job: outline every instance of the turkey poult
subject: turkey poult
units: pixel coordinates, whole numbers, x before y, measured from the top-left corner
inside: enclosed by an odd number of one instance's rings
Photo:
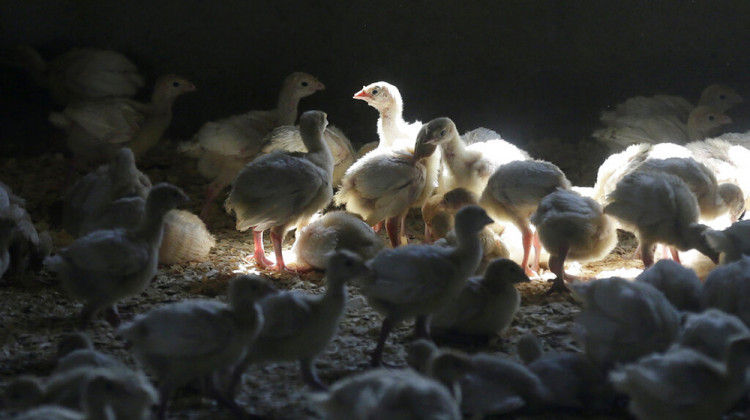
[[[216,239],[209,231],[203,221],[196,215],[186,210],[177,209],[169,211],[165,216],[164,223],[164,234],[159,251],[159,263],[168,265],[183,264],[193,261],[201,262],[208,260],[209,252],[216,244]]]
[[[477,142],[467,145],[459,135],[456,126],[450,118],[436,118],[425,125],[427,139],[426,143],[440,146],[442,153],[442,167],[438,192],[446,192],[460,187],[468,190],[477,195],[482,193],[490,177],[498,167],[515,160],[527,160],[531,159],[527,152],[504,140],[498,135],[493,139]]]
[[[97,101],[76,103],[69,105],[60,113],[54,112],[50,114],[50,121],[56,126],[67,132],[66,145],[73,154],[73,165],[78,168],[109,162],[121,147],[129,147],[137,159],[158,143],[171,122],[173,102],[181,95],[196,90],[195,86],[184,78],[174,75],[166,75],[156,80],[150,103],[143,103],[128,99],[120,98]]]
[[[219,120],[205,123],[194,136],[191,142],[183,146],[182,150],[189,153],[195,153],[198,158],[198,169],[201,174],[212,181],[206,188],[206,199],[200,217],[205,218],[210,205],[222,190],[230,185],[244,165],[260,152],[264,138],[276,127],[295,124],[298,114],[298,104],[301,99],[326,88],[315,76],[300,72],[295,72],[286,77],[279,93],[276,108],[268,110],[254,110]]]
[[[369,105],[378,110],[379,114],[377,129],[379,140],[376,150],[395,147],[395,148],[411,147],[422,126],[421,120],[408,124],[403,118],[403,102],[401,94],[397,87],[389,83],[380,81],[366,86],[352,97],[356,99],[363,100]]]
[[[296,239],[292,248],[292,253],[297,256],[297,264],[305,264],[314,269],[324,270],[333,252],[346,249],[355,253],[365,260],[371,259],[384,247],[384,243],[368,224],[355,215],[344,211],[329,212],[301,229],[296,235]]]
[[[434,190],[437,180],[439,160],[436,155],[437,146],[425,143],[427,133],[421,130],[412,149],[380,148],[369,153],[351,166],[345,175],[340,188],[334,198],[337,204],[346,206],[347,211],[360,215],[371,226],[385,220],[386,230],[391,244],[394,248],[407,241],[404,221],[411,207],[421,207]]]
[[[89,383],[103,380],[119,384],[119,391],[127,390],[119,398],[105,402],[107,409],[111,416],[105,418],[144,419],[150,418],[150,409],[157,401],[157,393],[145,375],[118,362],[108,366],[82,365],[64,370],[56,370],[49,376],[45,378],[23,375],[16,378],[7,385],[3,397],[4,407],[15,411],[28,409],[45,404],[52,404],[75,410],[83,410],[84,406],[82,399],[85,395],[85,388]],[[46,420],[46,417],[38,417]]]
[[[145,388],[137,386],[129,379],[121,376],[103,373],[95,376],[79,386],[73,385],[76,393],[80,394],[80,405],[77,400],[75,405],[80,407],[80,411],[58,405],[41,405],[19,414],[13,419],[24,420],[37,420],[41,419],[50,420],[108,420],[114,418],[145,420],[151,418],[151,408],[156,402],[156,395],[150,384]]]
[[[483,276],[469,278],[465,286],[452,301],[433,315],[432,322],[433,334],[443,332],[482,336],[492,336],[501,334],[509,327],[520,305],[520,295],[514,284],[530,281],[520,266],[511,260],[504,258],[494,259],[489,263]]]
[[[113,159],[107,164],[101,166],[77,182],[65,193],[63,201],[62,220],[63,228],[72,236],[77,237],[100,228],[111,228],[117,226],[128,226],[127,222],[117,225],[123,220],[123,216],[112,210],[113,203],[120,198],[129,197],[140,197],[145,199],[152,186],[150,178],[137,169],[133,153],[127,146],[119,149]],[[126,217],[125,219],[132,220],[136,219]]]
[[[88,174],[69,189],[64,198],[62,216],[64,229],[72,235],[78,237],[99,229],[134,229],[139,223],[145,212],[145,199],[152,186],[148,177],[137,169],[132,151],[125,147],[119,150],[113,161]],[[202,261],[206,259],[210,250],[215,244],[215,239],[207,229],[203,221],[188,211],[175,209],[166,213],[164,221],[164,234],[159,252],[159,263],[171,265],[192,261]]]
[[[84,302],[81,319],[83,329],[99,311],[106,308],[108,321],[114,325],[120,324],[115,305],[118,301],[143,291],[157,272],[158,252],[162,240],[164,215],[170,210],[190,199],[179,189],[172,185],[164,183],[153,187],[147,198],[145,215],[136,229],[130,230],[119,229],[94,231],[78,239],[57,254],[43,260],[47,269],[58,274],[63,288],[71,297]]]
[[[199,217],[188,211],[179,209],[172,209],[165,215],[163,228],[164,232],[161,244],[159,248],[159,263],[167,265],[183,264],[193,261],[201,262],[207,260],[210,251],[216,244],[215,238],[208,230],[205,224]],[[100,229],[133,229],[138,226],[145,212],[145,200],[140,197],[124,197],[111,203],[88,219],[82,226],[82,235]]]
[[[5,276],[21,276],[25,274],[27,269],[38,270],[42,267],[43,259],[49,255],[52,249],[52,240],[48,232],[38,232],[26,208],[26,200],[13,193],[10,187],[0,181],[0,220],[4,220],[2,224],[3,236],[0,236],[0,268],[4,268]]]
[[[1,279],[8,269],[11,261],[9,249],[12,239],[12,235],[15,228],[15,224],[12,220],[4,218],[0,218],[0,277]]]
[[[665,159],[647,159],[634,170],[673,174],[680,178],[690,189],[697,199],[701,219],[708,221],[713,220],[728,213],[731,222],[737,221],[744,210],[744,195],[740,187],[733,183],[727,182],[719,184],[716,179],[714,174],[709,168],[692,158],[669,158]]]
[[[425,144],[419,136],[422,123],[418,121],[410,124],[404,121],[402,116],[403,104],[400,93],[396,87],[385,82],[377,82],[365,87],[354,96],[355,99],[362,99],[379,111],[378,129],[379,143],[377,147],[360,158],[349,168],[343,178],[341,187],[334,198],[337,205],[345,205],[347,210],[360,216],[377,230],[384,220],[392,247],[407,242],[403,223],[405,215],[411,207],[420,207],[429,197],[437,186],[440,161],[439,152],[435,146]]]
[[[7,383],[0,398],[2,404],[4,409],[17,412],[30,409],[36,406],[43,404],[45,399],[44,390],[44,384],[42,379],[32,375],[23,374],[15,377]]]
[[[539,261],[541,250],[538,237],[531,229],[529,219],[545,196],[559,189],[571,189],[571,184],[563,172],[556,166],[550,162],[531,160],[510,162],[497,168],[491,176],[479,200],[479,205],[486,209],[489,215],[497,221],[510,221],[522,232],[523,259],[521,265],[529,276],[536,275],[539,269]],[[535,249],[535,255],[530,269],[528,264],[532,241]]]
[[[230,368],[240,361],[263,327],[264,319],[258,301],[273,291],[265,279],[259,276],[243,275],[232,279],[227,294],[228,304],[216,301],[200,300],[190,300],[161,306],[135,318],[133,322],[120,328],[117,333],[131,343],[136,356],[144,365],[153,370],[160,379],[159,393],[160,397],[158,415],[160,419],[166,418],[167,405],[175,389],[194,379],[201,379],[217,400],[238,414],[245,414],[231,397],[219,391],[216,376],[222,369]]]
[[[340,129],[329,124],[323,132],[323,137],[329,148],[333,157],[334,164],[333,177],[333,186],[339,186],[344,175],[347,169],[351,166],[355,159],[355,153],[352,145],[349,139]],[[294,152],[308,152],[302,141],[299,126],[284,125],[276,128],[268,135],[264,138],[262,147],[259,153],[266,154],[278,150],[282,150]]]
[[[44,396],[46,402],[76,409],[82,409],[81,402],[84,387],[91,382],[103,378],[120,383],[124,389],[129,389],[128,393],[123,394],[119,400],[110,403],[110,409],[113,413],[115,418],[135,418],[139,419],[150,418],[150,410],[157,402],[157,392],[145,374],[139,370],[135,370],[121,364],[105,367],[84,366],[54,374],[45,379]],[[143,416],[147,409],[149,416]]]
[[[642,171],[635,171],[618,182],[616,188],[609,196],[610,203],[604,207],[604,213],[614,216],[630,230],[635,232],[638,239],[644,265],[647,268],[654,264],[653,245],[659,243],[671,246],[673,258],[679,262],[679,256],[676,250],[685,251],[691,249],[695,249],[708,257],[716,263],[718,259],[718,253],[711,249],[704,234],[710,227],[698,223],[699,211],[698,203],[695,196],[681,179],[671,174]]]
[[[601,112],[601,122],[609,125],[617,122],[618,119],[625,117],[635,117],[644,118],[661,116],[666,117],[675,117],[680,121],[686,122],[691,111],[696,107],[685,98],[672,95],[658,94],[651,97],[638,96],[630,98],[616,105],[614,110]],[[721,112],[725,112],[733,106],[743,101],[742,97],[733,89],[728,86],[720,84],[712,84],[703,90],[697,106],[710,106]]]
[[[477,235],[481,229],[492,221],[483,209],[474,205],[463,207],[456,215],[456,231],[457,243],[456,247],[448,246],[414,244],[382,251],[374,258],[366,262],[371,271],[358,282],[362,292],[370,305],[384,316],[377,345],[372,355],[371,364],[376,365],[381,364],[384,347],[389,334],[396,325],[403,320],[417,317],[416,329],[419,336],[426,338],[430,336],[429,329],[431,315],[447,304],[458,294],[468,278],[476,271],[481,259],[481,245]]]
[[[661,291],[674,307],[681,311],[692,311],[694,312],[699,310],[699,301],[703,286],[698,276],[695,271],[678,263],[675,260],[663,259],[648,268],[636,277],[636,281],[647,283]]]
[[[538,377],[545,390],[543,404],[550,408],[564,408],[591,411],[605,411],[613,408],[615,401],[615,393],[603,372],[582,353],[578,352],[555,352],[545,353],[537,337],[532,334],[528,333],[520,337],[517,349],[518,355],[532,373]]]
[[[719,259],[722,264],[738,261],[745,255],[750,255],[750,220],[742,220],[734,223],[723,230],[709,230],[705,233],[709,246],[719,254]]]
[[[611,373],[610,378],[616,389],[630,397],[628,410],[638,418],[645,420],[693,420],[718,419],[746,395],[746,370],[750,360],[750,337],[739,337],[731,341],[727,347],[725,360],[718,361],[695,350],[678,345],[672,346],[667,352],[648,355]]]
[[[546,391],[539,379],[524,366],[512,360],[485,353],[468,354],[455,350],[441,350],[430,341],[421,339],[413,343],[409,349],[407,362],[419,371],[437,379],[434,365],[442,359],[447,361],[453,359],[463,372],[458,378],[457,383],[461,398],[460,402],[462,411],[473,415],[473,418],[483,418],[487,415],[497,415],[510,413],[525,407],[538,408],[540,403],[544,400]]]
[[[727,180],[719,182],[711,169],[692,157],[692,152],[688,147],[671,143],[661,143],[656,145],[646,144],[632,145],[622,152],[612,155],[600,166],[592,197],[601,203],[607,203],[607,196],[614,191],[618,182],[627,175],[635,171],[648,171],[658,173],[668,173],[679,177],[690,189],[697,198],[702,220],[711,221],[728,214],[730,221],[736,221],[744,210],[745,195],[740,187],[733,182]]]
[[[437,239],[446,237],[449,231],[453,229],[455,213],[461,208],[468,204],[477,204],[478,197],[465,188],[457,188],[444,193],[437,193],[428,198],[422,206],[421,211],[423,221],[425,225],[425,229],[424,242],[430,243]]]
[[[231,192],[225,203],[226,212],[234,212],[236,219],[236,228],[241,231],[252,229],[254,238],[254,255],[256,264],[262,268],[279,271],[286,269],[282,254],[282,241],[288,230],[296,226],[304,226],[315,213],[327,206],[333,195],[332,183],[333,161],[330,151],[321,136],[327,124],[326,113],[319,111],[307,111],[300,117],[300,128],[308,153],[298,153],[279,151],[264,155],[249,163],[242,169],[233,182]],[[269,230],[276,258],[275,264],[265,257],[262,234],[264,230]]]
[[[65,334],[58,340],[55,367],[51,374],[52,376],[75,370],[81,368],[97,368],[128,369],[125,365],[117,359],[112,356],[98,351],[94,349],[93,344],[87,334],[79,331]]]
[[[409,369],[398,370],[379,368],[351,375],[334,383],[328,392],[310,394],[313,405],[327,420],[394,420],[398,419],[421,420],[462,420],[459,404],[446,386],[440,382]],[[449,370],[446,374],[453,374]]]
[[[259,304],[264,317],[264,324],[257,339],[249,347],[247,355],[234,369],[230,386],[230,393],[234,393],[243,373],[250,364],[278,361],[299,361],[303,380],[311,388],[321,390],[327,388],[317,377],[314,364],[317,357],[328,345],[338,330],[338,324],[345,311],[347,300],[346,283],[368,271],[363,262],[356,254],[346,250],[335,252],[330,258],[326,271],[327,287],[324,295],[310,295],[305,293],[284,291],[264,298]]]
[[[612,277],[573,285],[573,290],[584,300],[584,308],[576,318],[573,333],[590,359],[603,370],[607,370],[619,363],[631,362],[651,353],[665,351],[678,336],[680,325],[680,314],[669,302],[663,294],[653,287],[643,282],[634,282],[618,277]]]
[[[682,158],[688,158],[692,157],[692,153],[686,146],[673,143],[660,143],[656,144],[646,143],[641,143],[628,146],[625,150],[609,155],[598,169],[596,181],[590,196],[603,205],[607,203],[607,197],[615,188],[617,183],[625,176],[634,171],[637,166],[649,159],[665,159],[677,157]]]
[[[725,362],[728,355],[728,350],[732,342],[739,338],[750,339],[750,330],[738,317],[715,308],[711,308],[699,313],[691,313],[686,316],[677,344],[684,347],[693,349],[718,361]]]
[[[425,232],[424,243],[430,243],[437,239],[436,243],[442,244],[455,245],[454,221],[456,212],[466,205],[471,204],[477,204],[478,197],[464,188],[457,188],[442,194],[436,194],[427,199],[422,206],[422,216],[425,226]],[[511,254],[507,246],[506,238],[499,235],[506,235],[509,226],[494,223],[483,228],[479,235],[482,246],[482,259],[476,274],[484,273],[490,261],[499,258],[509,258]],[[520,261],[521,255],[517,254],[513,260]]]
[[[727,133],[719,137],[688,143],[686,147],[695,159],[708,167],[714,174],[718,183],[734,183],[742,189],[746,207],[750,207],[750,148],[750,135],[746,133]]]
[[[610,147],[611,151],[620,151],[632,144],[647,143],[659,143],[668,142],[680,144],[685,144],[692,141],[701,140],[711,136],[721,126],[732,122],[731,118],[715,108],[707,106],[699,106],[692,110],[686,123],[673,116],[662,116],[644,117],[628,116],[619,118],[607,127],[594,132],[592,136]]]
[[[31,46],[23,45],[17,48],[17,63],[30,71],[31,75],[40,86],[49,90],[51,96],[59,105],[66,105],[71,103],[103,99],[113,97],[132,97],[144,86],[144,79],[136,65],[121,53],[110,50],[95,48],[76,48],[60,55],[48,62]]]
[[[712,270],[705,280],[699,304],[702,309],[716,308],[740,318],[746,325],[750,326],[750,276],[750,256],[742,256],[739,260],[719,266]]]
[[[601,205],[591,198],[584,197],[574,191],[558,189],[542,199],[535,212],[530,218],[531,223],[535,225],[541,243],[550,254],[549,261],[549,268],[556,276],[549,292],[567,292],[564,264],[566,260],[583,261],[601,260],[612,251],[617,244],[616,224],[610,216],[603,214]]]

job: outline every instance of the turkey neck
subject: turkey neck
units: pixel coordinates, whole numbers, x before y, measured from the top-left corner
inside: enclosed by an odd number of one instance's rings
[[[478,267],[481,261],[482,255],[481,242],[476,232],[468,232],[457,227],[455,230],[456,234],[457,244],[453,255],[461,266],[467,268],[467,276],[472,274]]]
[[[397,138],[401,133],[401,126],[405,124],[402,116],[403,108],[399,100],[396,100],[394,104],[380,111],[380,117],[378,123],[378,129],[380,136],[380,142],[379,146],[390,147],[394,145]]]
[[[456,131],[453,135],[447,142],[441,144],[444,160],[451,171],[451,172],[456,173],[456,168],[459,164],[458,159],[462,160],[466,154],[466,148]]]
[[[294,94],[293,87],[284,87],[280,93],[277,104],[276,112],[277,118],[277,126],[286,125],[292,125],[296,122],[297,116],[298,105],[301,98]]]
[[[692,118],[689,118],[686,126],[687,128],[687,136],[689,141],[693,141],[702,140],[707,136],[706,130],[701,130],[698,123]]]
[[[163,223],[165,215],[169,210],[157,206],[153,201],[147,200],[145,212],[140,224],[135,233],[140,238],[152,244],[160,244],[163,234]]]
[[[300,131],[304,145],[308,149],[307,158],[309,160],[318,166],[328,171],[332,175],[333,167],[334,163],[332,153],[323,139],[323,130],[316,130],[309,132]]]
[[[323,300],[331,300],[342,301],[345,306],[346,302],[347,295],[346,288],[346,279],[340,278],[337,276],[330,276],[325,280],[328,284],[326,291],[323,295]]]
[[[692,112],[688,118],[686,125],[686,132],[688,141],[696,141],[705,139],[713,129],[717,127],[702,127],[698,120],[694,112]]]
[[[169,125],[172,117],[172,106],[177,97],[169,95],[159,95],[156,91],[152,97],[152,103],[143,107],[147,110],[147,116],[136,136],[128,145],[136,157],[140,157],[148,150],[156,145],[159,141]]]

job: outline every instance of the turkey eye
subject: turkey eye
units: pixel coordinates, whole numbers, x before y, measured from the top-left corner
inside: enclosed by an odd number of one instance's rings
[[[308,82],[304,81],[300,84],[304,87],[307,87],[308,86]]]
[[[441,129],[440,136],[445,136],[446,132],[446,131],[444,128],[442,131]]]
[[[726,99],[726,95],[723,94],[718,97],[722,100],[725,100]]]
[[[712,115],[710,115],[709,117],[708,115],[708,120],[711,121],[712,121],[716,118]]]
[[[374,96],[378,94],[379,92],[379,90],[377,89],[373,89],[371,93]]]
[[[179,87],[180,85],[180,83],[176,81],[172,83],[173,87]]]

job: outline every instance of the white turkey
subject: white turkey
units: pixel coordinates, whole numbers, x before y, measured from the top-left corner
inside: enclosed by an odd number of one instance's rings
[[[621,117],[633,117],[646,118],[660,116],[675,117],[680,121],[686,122],[691,111],[696,107],[685,98],[672,95],[658,94],[650,97],[638,96],[629,98],[623,102],[616,105],[614,110],[601,112],[601,121],[607,125],[615,124]],[[741,103],[743,99],[735,90],[728,86],[720,84],[712,84],[703,90],[697,106],[710,106],[721,112],[725,112],[734,105]]]
[[[365,86],[354,95],[354,99],[363,100],[379,112],[379,118],[377,124],[377,130],[379,138],[378,148],[403,147],[410,147],[422,126],[421,120],[409,123],[403,119],[403,100],[400,92],[397,87],[389,83],[381,81]]]
[[[425,125],[427,132],[427,143],[439,145],[442,152],[442,165],[439,184],[437,191],[444,192],[459,188],[464,188],[478,195],[482,193],[490,176],[500,166],[515,160],[530,160],[529,154],[503,139],[498,134],[495,138],[482,141],[476,141],[477,136],[473,136],[474,143],[466,144],[459,135],[455,123],[448,118],[436,118]],[[484,133],[491,131],[485,129]]]
[[[668,142],[680,144],[685,144],[691,141],[700,140],[710,136],[721,126],[732,122],[731,118],[715,108],[707,106],[699,106],[692,110],[686,123],[673,116],[651,116],[647,117],[633,116],[620,117],[615,121],[605,128],[599,129],[592,133],[594,137],[608,146],[614,152],[620,151],[632,144],[645,143],[659,143]]]
[[[144,79],[136,65],[123,54],[112,50],[97,48],[73,48],[47,62],[32,46],[22,45],[17,47],[16,62],[28,70],[40,86],[49,90],[51,96],[59,105],[117,97],[133,97],[144,85]]]
[[[121,147],[129,147],[137,159],[158,143],[171,122],[173,102],[181,95],[195,90],[195,86],[184,78],[174,75],[166,75],[156,80],[150,103],[143,103],[124,98],[116,98],[97,101],[79,102],[68,105],[62,112],[54,112],[50,114],[50,122],[67,133],[66,145],[73,154],[73,166],[79,168],[105,163],[111,160]]]

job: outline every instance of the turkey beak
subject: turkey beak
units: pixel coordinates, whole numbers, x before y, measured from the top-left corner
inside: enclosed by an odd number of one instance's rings
[[[719,118],[718,122],[721,124],[728,124],[732,123],[732,119],[729,116],[723,115]]]
[[[355,99],[360,99],[364,100],[368,98],[370,98],[370,96],[366,91],[364,88],[362,90],[356,93],[355,94],[353,97]]]
[[[743,98],[741,95],[737,94],[731,94],[728,100],[729,103],[734,104],[742,103],[744,99]]]
[[[326,88],[324,84],[323,83],[318,81],[315,87],[315,89],[316,91],[323,90]]]
[[[186,90],[189,91],[196,91],[197,89],[195,85],[191,83],[188,83],[187,87],[186,85]]]

